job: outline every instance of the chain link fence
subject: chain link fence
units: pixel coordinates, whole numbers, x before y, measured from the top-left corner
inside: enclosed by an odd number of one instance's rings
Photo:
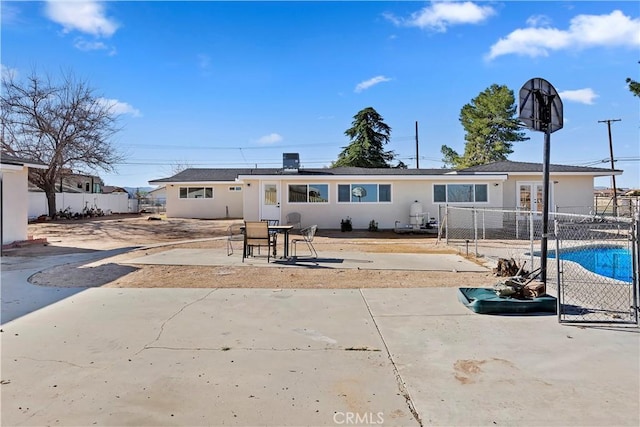
[[[563,322],[593,322],[638,323],[638,228],[636,219],[628,218],[570,214],[556,212],[550,214],[548,229],[546,281],[547,291],[558,297],[560,302],[559,320]],[[500,258],[512,259],[525,271],[535,271],[541,268],[540,247],[543,228],[541,213],[514,209],[490,209],[454,207],[443,205],[440,210],[440,223],[438,239],[455,248],[463,255],[479,258],[494,266]]]
[[[555,248],[549,252],[549,264],[554,265],[555,283],[561,285],[556,289],[561,309],[558,315],[559,321],[575,323],[638,323],[638,231],[637,222],[631,218],[613,217],[601,218],[585,217],[581,218],[558,216],[554,219]]]

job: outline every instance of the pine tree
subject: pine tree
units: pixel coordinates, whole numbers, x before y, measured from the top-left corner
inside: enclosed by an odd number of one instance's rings
[[[367,107],[356,114],[352,123],[352,127],[346,130],[345,133],[351,140],[350,144],[346,147],[344,147],[338,158],[332,165],[332,167],[354,167],[377,168],[388,168],[392,166],[388,163],[393,160],[395,156],[394,151],[384,151],[384,145],[388,143],[390,138],[391,129],[388,125],[384,123],[382,116],[372,107]]]
[[[445,145],[441,147],[444,163],[457,169],[504,160],[513,152],[512,143],[530,139],[519,128],[519,121],[516,115],[516,106],[513,91],[503,85],[493,84],[470,102],[462,107],[459,119],[466,132],[464,154],[460,155],[453,149]]]

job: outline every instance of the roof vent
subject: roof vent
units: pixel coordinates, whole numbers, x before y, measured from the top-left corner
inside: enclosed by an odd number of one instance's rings
[[[297,173],[299,169],[299,153],[283,153],[283,173]]]

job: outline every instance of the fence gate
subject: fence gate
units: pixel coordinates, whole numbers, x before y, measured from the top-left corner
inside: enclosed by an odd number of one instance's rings
[[[638,304],[638,222],[625,218],[607,219],[591,217],[576,221],[568,221],[562,218],[556,218],[554,222],[555,240],[555,251],[550,244],[549,251],[548,270],[556,275],[559,306],[558,321],[569,323],[613,323],[638,324],[639,311]]]

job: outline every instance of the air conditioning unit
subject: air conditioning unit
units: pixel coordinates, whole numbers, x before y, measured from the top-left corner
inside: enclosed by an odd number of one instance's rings
[[[283,153],[283,173],[297,173],[299,169],[299,153]]]

